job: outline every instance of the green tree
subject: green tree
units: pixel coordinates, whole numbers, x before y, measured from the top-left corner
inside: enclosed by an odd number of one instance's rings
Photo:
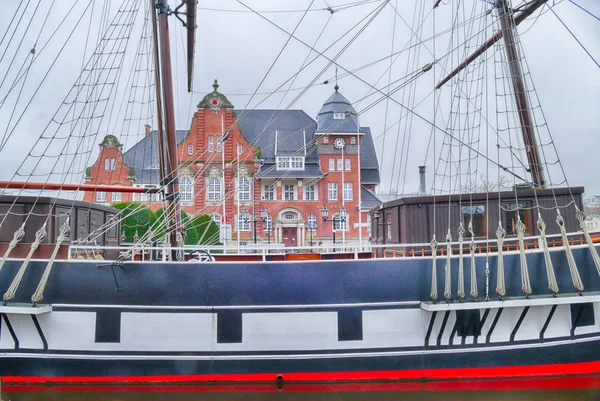
[[[155,220],[155,215],[148,207],[142,204],[134,202],[122,202],[111,205],[112,207],[122,211],[121,220],[121,232],[125,234],[125,242],[133,242],[134,236],[137,231],[138,236],[141,237],[146,233]]]
[[[192,218],[192,226],[195,227],[198,232],[199,238],[199,244],[208,245],[215,245],[219,244],[219,228],[209,215],[204,214],[202,215],[197,215]]]
[[[181,211],[182,222],[186,228],[185,245],[194,245],[198,243],[199,237],[198,230],[193,226],[192,219],[185,211]],[[166,224],[165,220],[163,216],[165,212],[165,208],[161,208],[156,211],[155,215],[158,222],[156,225],[157,227],[154,238],[157,239],[164,239],[166,232]]]

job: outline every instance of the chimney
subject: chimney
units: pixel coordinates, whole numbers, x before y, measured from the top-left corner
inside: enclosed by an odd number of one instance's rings
[[[151,126],[147,124],[145,126],[145,134],[146,136],[150,134],[151,130]]]
[[[419,191],[419,195],[425,195],[426,193],[426,166],[419,166],[419,172],[420,182]]]

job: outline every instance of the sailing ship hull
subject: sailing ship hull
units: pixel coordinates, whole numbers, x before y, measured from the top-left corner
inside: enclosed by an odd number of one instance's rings
[[[600,281],[587,247],[574,245],[573,251],[586,288],[583,295],[573,294],[565,253],[558,249],[551,252],[561,293],[558,297],[541,296],[548,293],[542,252],[530,251],[528,255],[534,297],[527,299],[521,293],[519,252],[504,254],[508,297],[502,300],[456,302],[457,257],[452,257],[452,290],[455,301],[430,303],[432,258],[413,258],[254,263],[126,263],[118,266],[82,260],[57,262],[52,270],[42,304],[32,308],[28,302],[48,262],[32,260],[14,301],[3,307],[0,331],[0,374],[5,382],[32,381],[179,381],[183,382],[242,381],[269,381],[282,374],[285,380],[332,381],[340,380],[361,381],[404,379],[419,380],[517,377],[600,373]],[[0,285],[7,289],[22,261],[7,261],[0,275]],[[486,292],[485,253],[476,257],[478,293],[482,296]],[[495,257],[490,257],[489,292],[494,295],[496,266]],[[445,258],[438,258],[437,271],[439,290],[443,287]],[[465,261],[465,288],[470,288],[469,261]]]

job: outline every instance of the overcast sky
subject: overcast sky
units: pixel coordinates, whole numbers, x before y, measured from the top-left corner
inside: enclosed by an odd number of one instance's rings
[[[329,62],[295,39],[291,39],[273,66],[289,36],[236,1],[199,0],[194,90],[191,95],[186,92],[184,41],[184,31],[174,18],[170,18],[176,86],[177,129],[188,129],[196,104],[208,93],[215,78],[219,80],[219,91],[226,95],[237,108],[284,108],[303,109],[314,118],[323,103],[333,92],[335,66],[326,69]],[[523,49],[547,123],[570,184],[585,185],[587,195],[600,194],[600,182],[597,177],[600,117],[600,70],[571,36],[554,14],[544,7],[519,27]],[[356,2],[352,0],[332,0],[327,3],[334,9],[342,8],[333,14],[323,9],[328,5],[322,0],[315,0],[293,36],[312,46],[322,32],[315,47],[333,59],[361,27],[367,26],[337,60],[340,91],[360,111],[380,97],[379,93],[361,101],[371,90],[371,86],[381,88],[432,61],[432,57],[425,48],[413,53],[405,52],[391,64],[391,76],[387,72],[391,61],[379,62],[356,73],[357,77],[345,73],[390,55],[402,49],[411,41],[423,41],[431,51],[434,42],[425,40],[434,34],[433,20],[429,8],[422,10],[426,17],[416,40],[409,27],[420,11],[405,0],[391,0],[367,27],[369,15],[385,1],[371,1],[359,6],[343,9],[342,5]],[[53,62],[54,53],[58,52],[90,0],[59,0],[49,15],[38,44],[44,43],[67,12],[73,10],[66,23],[33,66],[20,95],[16,89],[0,110],[0,138],[4,135],[9,120],[14,122],[13,107],[19,95],[18,112],[22,111],[25,100],[33,99],[12,137],[0,152],[5,167],[0,173],[3,178],[10,178],[75,81],[82,64],[90,10],[34,97],[33,94]],[[396,101],[383,101],[360,115],[360,125],[371,127],[382,171],[381,191],[415,192],[418,187],[417,166],[425,163],[429,170],[428,180],[430,185],[444,136],[441,132],[436,135],[437,155],[430,146],[431,125],[415,116],[411,120],[403,119],[399,131],[397,121],[406,113],[398,103],[409,105],[424,101],[413,110],[429,120],[433,119],[434,97],[430,95],[434,81],[443,75],[442,68],[451,69],[459,62],[457,53],[455,58],[442,59],[433,70],[415,80],[413,101],[401,90],[390,96]],[[596,60],[600,60],[600,22],[567,0],[563,0],[553,8]],[[289,32],[293,31],[312,1],[308,0],[249,0],[243,2]],[[10,69],[8,57],[13,55],[19,34],[0,63],[0,76],[6,76],[9,83],[32,47],[50,3],[44,1]],[[454,1],[446,0],[436,11],[436,34],[450,26]],[[19,0],[6,0],[0,20],[0,32],[4,32],[18,4]],[[299,71],[307,58],[310,62],[316,56],[315,61],[297,76],[291,85],[292,90],[264,98]],[[600,2],[593,0],[573,1],[600,17]],[[445,35],[435,41],[436,54],[444,54],[450,37]],[[139,129],[128,128],[136,132],[123,134],[125,147],[130,147],[141,133]],[[449,110],[451,95],[441,95],[440,112]],[[124,133],[125,127],[113,121],[104,130]],[[488,33],[492,32],[494,16],[487,16]],[[91,36],[88,40],[88,56],[96,26],[92,25]],[[315,79],[304,95],[295,101],[296,96]],[[486,57],[491,57],[489,71],[493,72],[493,54],[490,50]],[[445,128],[444,117],[437,117],[437,125]],[[101,2],[96,1],[95,12],[99,18]],[[486,99],[492,104],[496,101],[492,91]],[[122,2],[113,0],[112,14]],[[131,37],[140,36],[140,28],[136,26]],[[7,87],[1,86],[0,99],[5,96]],[[490,175],[495,176],[497,170],[491,165]],[[471,2],[467,2],[466,12],[471,13]],[[0,47],[0,57],[5,48],[6,40]],[[354,30],[339,40],[345,32],[357,26]],[[480,26],[478,22],[472,28],[477,33]],[[477,11],[486,4],[477,2]],[[484,155],[487,151],[484,146],[478,148]],[[480,43],[486,31],[477,36]],[[418,57],[411,65],[409,57]],[[560,182],[556,173],[552,181]],[[493,73],[488,82],[494,83]],[[488,120],[495,123],[495,115]]]

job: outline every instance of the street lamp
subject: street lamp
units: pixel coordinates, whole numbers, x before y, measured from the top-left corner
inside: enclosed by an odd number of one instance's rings
[[[267,231],[268,238],[268,242],[270,245],[270,237],[272,222],[269,221],[269,215],[267,211],[264,207],[262,207],[260,212],[262,220],[263,226],[263,231],[265,222],[269,222],[269,225]]]
[[[269,216],[267,211],[263,206],[260,211],[261,217],[261,219],[258,219],[254,218],[251,220],[247,217],[245,218],[246,222],[251,222],[253,225],[253,241],[255,245],[257,241],[256,222],[262,222],[264,226],[264,224],[268,221]],[[244,208],[242,212],[243,216],[249,216],[248,210]],[[270,234],[271,226],[267,231],[268,238],[268,242],[270,245]]]
[[[329,210],[327,206],[326,205],[322,208],[321,212],[323,221],[324,222],[332,221],[333,231],[332,229],[333,239],[333,243],[335,246],[336,240],[336,233],[335,222],[338,221],[345,222],[346,220],[347,213],[345,207],[342,205],[337,216],[336,216],[331,219],[328,218],[329,214]],[[335,253],[335,249],[334,247],[334,251]]]

